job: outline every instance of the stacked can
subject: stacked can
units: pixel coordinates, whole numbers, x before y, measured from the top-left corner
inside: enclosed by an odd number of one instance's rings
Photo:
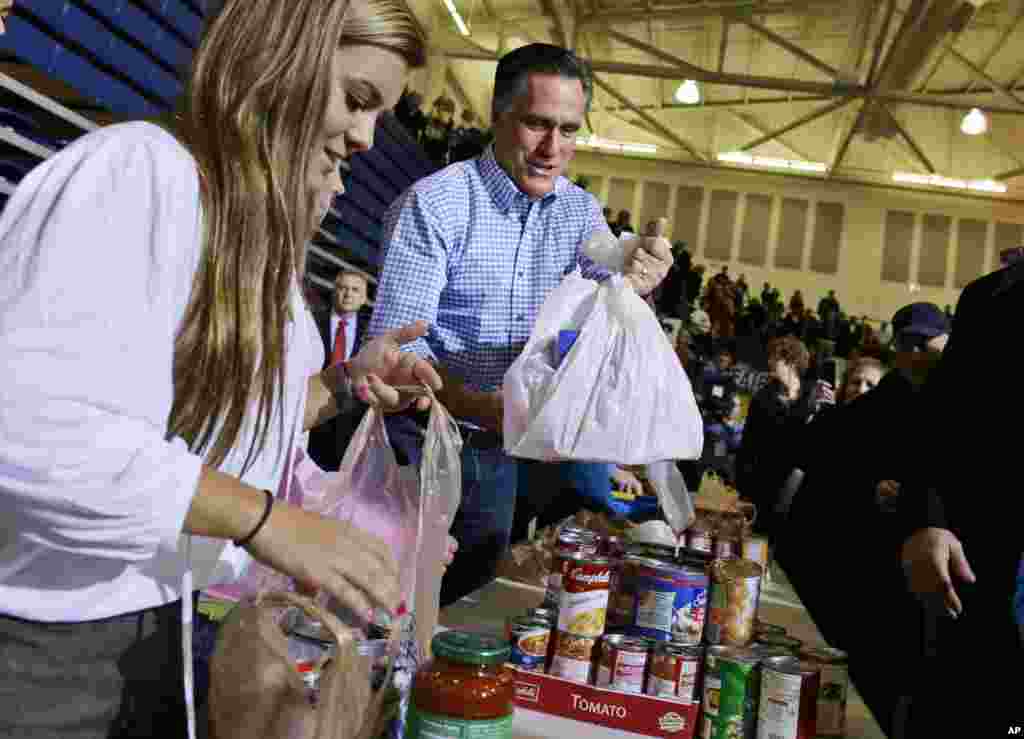
[[[821,673],[817,705],[817,725],[816,729],[818,737],[840,737],[845,735],[847,697],[849,688],[848,658],[845,652],[825,646],[805,648],[801,653],[802,658],[819,666]]]
[[[660,642],[655,645],[651,658],[646,690],[647,695],[677,700],[684,703],[695,703],[698,696],[698,681],[704,650],[700,645],[684,644],[676,642]]]
[[[547,587],[544,604],[550,608],[557,608],[560,602],[563,581],[569,558],[577,554],[590,555],[596,555],[598,551],[599,541],[596,533],[590,530],[574,526],[564,526],[559,532],[554,552],[551,571],[548,577]]]
[[[605,636],[601,641],[601,654],[596,682],[596,686],[610,688],[617,691],[640,694],[644,692],[651,645],[649,641],[619,634]]]
[[[609,598],[610,564],[609,559],[581,554],[574,554],[566,559],[566,566],[562,578],[555,647],[549,670],[550,674],[581,682],[589,682],[592,661],[597,640],[604,633],[607,607]]]
[[[759,599],[762,569],[757,563],[742,559],[716,560],[711,567],[711,577],[712,583],[710,604],[705,634],[709,644],[727,644],[737,646],[745,646],[751,643],[754,637],[754,623]]]
[[[820,678],[820,665],[792,657],[776,657],[765,660],[762,667],[761,690],[759,705],[757,739],[813,739],[817,735],[816,720]]]
[[[553,626],[551,622],[539,617],[527,615],[513,621],[510,626],[508,639],[511,649],[508,663],[522,670],[533,672],[544,672],[546,666],[550,641],[552,636]]]

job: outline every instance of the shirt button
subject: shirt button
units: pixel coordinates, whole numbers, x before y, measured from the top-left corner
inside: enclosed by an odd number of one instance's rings
[[[520,313],[517,317],[518,322],[519,321],[521,321],[525,320],[525,315],[521,314]]]
[[[524,271],[520,271],[518,274],[519,277],[523,277],[525,276],[525,272]]]

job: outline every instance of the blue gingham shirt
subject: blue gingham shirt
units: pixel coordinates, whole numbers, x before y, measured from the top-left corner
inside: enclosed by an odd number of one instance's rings
[[[452,165],[414,184],[391,206],[384,220],[383,239],[386,251],[369,333],[371,337],[422,318],[431,325],[428,335],[405,347],[422,356],[438,359],[474,390],[492,391],[502,385],[504,374],[525,345],[544,299],[577,264],[585,277],[603,281],[610,273],[581,254],[580,248],[596,230],[609,230],[597,199],[560,176],[552,193],[532,202],[497,163],[490,147],[481,157]]]

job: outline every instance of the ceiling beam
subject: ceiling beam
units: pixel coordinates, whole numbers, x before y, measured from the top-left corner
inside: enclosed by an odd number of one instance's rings
[[[748,17],[737,16],[736,21],[749,27],[768,40],[823,72],[833,79],[839,78],[838,70],[802,48],[763,25]]]
[[[554,6],[552,0],[539,0],[541,7],[546,15],[553,19],[557,36],[556,42],[565,48],[569,48],[569,43],[570,39],[560,14]]]
[[[671,141],[678,147],[686,150],[695,158],[701,161],[706,161],[706,157],[690,142],[682,138],[658,121],[652,116],[635,105],[624,95],[599,77],[595,76],[594,80],[595,84],[637,115],[661,136]]]
[[[828,175],[830,177],[838,170],[847,153],[853,137],[860,127],[863,122],[864,117],[869,106],[866,102],[860,109],[853,121],[848,130],[844,131],[842,127],[836,130],[841,141],[832,160],[829,168]]]
[[[1004,30],[999,38],[979,64],[982,69],[986,69],[993,59],[1003,48],[1013,34],[1017,31],[1024,19],[1024,5],[1022,5],[1014,19]],[[976,85],[976,80],[972,79],[967,88],[968,92],[972,92]],[[1009,88],[1012,90],[1014,85],[1012,83]]]
[[[853,102],[856,98],[845,98],[817,109],[777,130],[765,133],[765,135],[740,147],[740,151],[746,151],[754,148],[827,115]]]
[[[850,34],[850,40],[845,51],[842,62],[839,67],[839,78],[849,84],[861,84],[861,72],[868,47],[874,20],[884,0],[864,0],[860,5],[859,11]]]
[[[605,33],[610,37],[627,45],[642,51],[651,56],[679,68],[677,74],[692,75],[699,75],[714,74],[690,63],[653,45],[631,36],[608,28]]]
[[[721,0],[698,3],[690,3],[676,7],[650,11],[644,10],[604,10],[593,12],[582,21],[588,29],[595,29],[613,24],[619,26],[626,23],[639,23],[649,21],[676,21],[714,17],[729,13],[750,12],[752,5],[751,0]],[[797,12],[809,12],[813,6],[835,7],[835,0],[780,0],[775,2],[760,2],[756,4],[756,12],[760,17]]]
[[[1024,99],[1022,99],[997,80],[996,80],[973,62],[947,43],[946,47],[949,51],[951,56],[968,69],[975,77],[984,82],[992,89],[1000,94],[1015,106],[1024,112]]]
[[[728,18],[723,16],[717,68],[718,73],[724,73],[731,24]]]
[[[809,161],[814,158],[796,147],[790,142],[786,140],[779,134],[769,133],[770,129],[755,117],[751,114],[729,109],[728,113],[739,121],[755,132],[763,136],[767,136],[765,142],[774,140],[776,144],[783,148],[797,159]]]
[[[872,58],[867,78],[867,85],[872,86],[876,82],[880,63],[885,45],[888,38],[896,8],[896,0],[888,0],[886,13],[879,31],[873,51]]]
[[[887,106],[885,109],[893,125],[896,129],[899,135],[921,163],[930,174],[934,174],[936,170],[930,159],[926,156],[921,148],[910,134],[908,130],[902,125],[890,109]]]
[[[1004,181],[1016,178],[1024,175],[1024,167],[1020,167],[994,176],[993,179],[997,181]]]

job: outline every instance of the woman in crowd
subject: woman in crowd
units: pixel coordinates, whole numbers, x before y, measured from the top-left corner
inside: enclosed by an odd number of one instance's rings
[[[768,360],[771,379],[752,399],[736,464],[737,487],[741,496],[757,504],[759,528],[768,533],[775,527],[774,511],[780,499],[780,493],[798,460],[805,426],[814,409],[814,400],[809,393],[803,392],[802,376],[806,372],[810,358],[808,350],[801,341],[790,335],[771,340],[768,349]]]
[[[358,613],[399,607],[396,565],[383,541],[274,498],[303,431],[331,417],[354,396],[394,409],[410,404],[393,386],[424,382],[441,387],[434,370],[399,347],[427,330],[420,324],[377,338],[349,363],[320,372],[323,348],[300,291],[307,243],[337,192],[350,155],[371,147],[376,118],[399,99],[409,69],[425,62],[425,43],[404,3],[397,0],[225,0],[197,50],[180,112],[168,129],[141,122],[106,127],[81,138],[30,173],[9,200],[0,222],[0,382],[6,391],[0,406],[0,509],[8,531],[0,574],[0,694],[2,735],[73,738],[185,735],[180,612],[196,589],[237,575],[252,557],[334,597]]]
[[[849,403],[872,390],[880,383],[885,374],[885,367],[878,359],[871,357],[863,357],[850,363],[847,369],[843,383],[837,394],[837,402],[842,405]]]

